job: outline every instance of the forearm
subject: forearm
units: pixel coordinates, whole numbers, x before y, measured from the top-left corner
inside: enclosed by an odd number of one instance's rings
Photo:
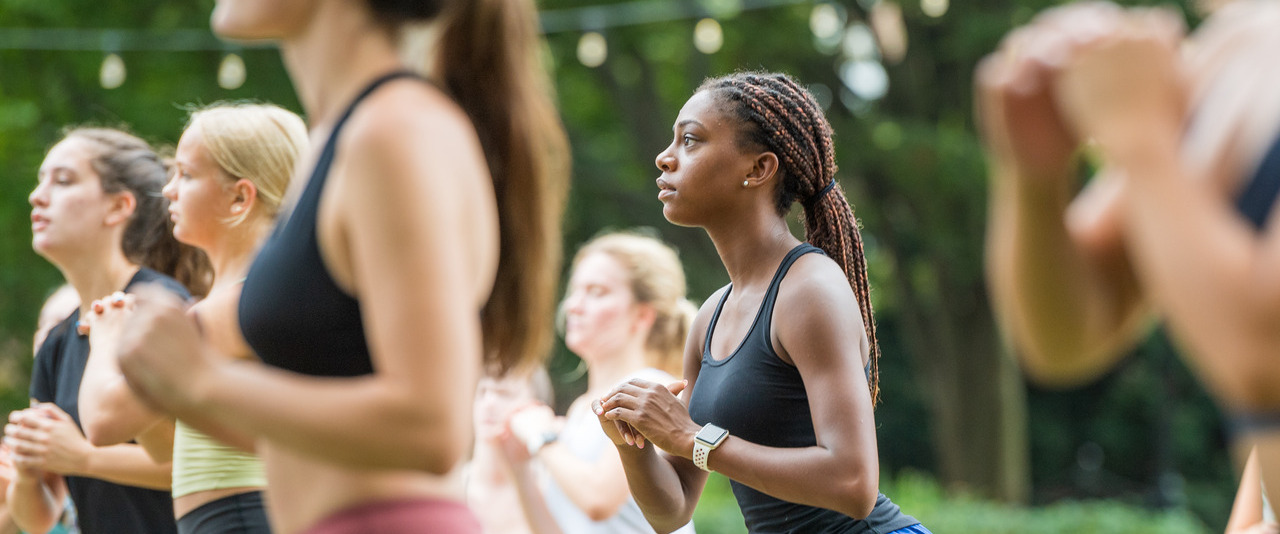
[[[625,476],[624,472],[615,465],[610,469],[605,469],[597,462],[587,462],[576,457],[560,442],[554,442],[547,445],[538,453],[538,457],[556,483],[574,505],[594,520],[601,520],[614,516],[626,500],[627,495],[623,488]],[[611,454],[607,450],[602,454]]]
[[[874,455],[864,459],[838,457],[832,450],[818,446],[799,448],[779,448],[760,446],[731,435],[723,444],[709,455],[708,467],[735,481],[784,501],[834,510],[854,518],[865,518],[873,508],[878,495],[878,466]]]
[[[674,463],[684,459],[667,457],[651,444],[642,449],[627,445],[618,445],[631,495],[652,527],[659,532],[672,532],[687,524],[691,519],[706,480],[706,474],[689,463],[683,473]]]
[[[1252,450],[1242,472],[1240,484],[1232,507],[1225,534],[1243,534],[1250,528],[1262,521],[1262,513],[1261,482],[1257,460],[1257,452]]]
[[[254,364],[232,362],[215,366],[211,378],[187,413],[177,413],[179,419],[208,417],[218,424],[269,440],[275,445],[324,460],[355,468],[420,470],[439,475],[450,472],[465,455],[470,435],[469,402],[453,397],[438,399],[402,386],[390,387],[376,375],[356,378],[325,378],[309,377]]]
[[[71,473],[67,474],[100,479],[119,484],[159,490],[168,490],[171,486],[172,465],[168,462],[156,463],[141,446],[134,444],[122,444],[95,448],[87,459],[83,472]]]
[[[19,477],[7,487],[7,503],[10,517],[16,525],[24,531],[35,534],[48,532],[55,525],[63,507],[63,495],[48,486],[46,482],[38,478]]]
[[[1111,365],[1133,325],[1137,298],[1121,291],[1123,273],[1094,264],[1072,240],[1064,217],[1072,194],[1065,186],[1072,181],[1064,177],[1043,177],[1039,179],[1014,175],[1012,170],[993,170],[987,243],[988,275],[997,319],[1018,347],[1017,353],[1033,376],[1050,383],[1072,383],[1093,377]]]
[[[1180,162],[1175,143],[1155,143],[1123,151],[1118,158],[1132,176],[1131,194],[1127,195],[1126,222],[1135,259],[1152,299],[1157,303],[1181,341],[1187,345],[1193,365],[1222,400],[1235,407],[1250,410],[1274,410],[1280,407],[1280,389],[1274,388],[1280,369],[1272,365],[1280,339],[1280,329],[1275,329],[1280,312],[1280,251],[1273,233],[1260,235],[1235,213],[1230,203],[1204,180],[1194,180]]]
[[[87,363],[79,392],[79,413],[82,427],[89,442],[97,446],[102,446],[126,443],[162,418],[161,415],[146,407],[131,391],[120,372],[113,353],[105,350],[98,350],[93,352]]]
[[[9,511],[7,506],[0,506],[0,534],[21,534],[21,530],[14,521],[10,512]]]
[[[530,464],[526,463],[515,467],[513,478],[524,516],[533,534],[561,534],[563,533],[548,507]]]

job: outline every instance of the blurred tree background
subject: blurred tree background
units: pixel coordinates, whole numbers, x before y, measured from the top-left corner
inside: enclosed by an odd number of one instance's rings
[[[974,65],[1011,28],[1056,3],[1048,0],[636,0],[541,0],[547,57],[574,150],[574,175],[564,237],[567,252],[604,229],[648,227],[680,249],[695,302],[729,281],[704,233],[666,224],[656,199],[654,155],[670,142],[671,120],[703,78],[743,69],[780,70],[798,77],[821,100],[836,133],[840,181],[863,224],[883,353],[883,400],[877,415],[885,492],[937,532],[1201,532],[1224,525],[1235,483],[1217,411],[1187,372],[1164,337],[1155,333],[1117,370],[1093,385],[1075,391],[1046,391],[1027,384],[1003,346],[990,315],[982,268],[986,191],[984,163],[973,123],[971,77]],[[190,104],[230,99],[265,99],[301,112],[277,53],[269,47],[217,43],[206,31],[212,1],[168,2],[156,0],[0,0],[0,410],[24,406],[36,310],[60,280],[59,273],[31,251],[27,196],[44,152],[68,124],[126,125],[153,142],[174,144]],[[716,478],[697,517],[702,532],[742,532],[741,522],[723,480]],[[577,359],[560,347],[550,362],[565,404],[585,387]],[[1195,24],[1192,5],[1175,5]],[[1099,506],[1072,503],[1089,498],[1107,501]]]

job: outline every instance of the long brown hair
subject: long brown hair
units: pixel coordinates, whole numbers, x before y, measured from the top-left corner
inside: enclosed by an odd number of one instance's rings
[[[568,141],[552,98],[551,85],[541,62],[536,9],[532,0],[369,0],[375,14],[388,23],[430,19],[439,14],[446,18],[428,68],[469,116],[477,132],[492,176],[498,206],[500,255],[494,288],[481,314],[486,362],[505,370],[538,362],[547,354],[554,334],[552,319],[556,300],[555,289],[562,254],[560,224],[567,193],[569,170]]]
[[[178,242],[172,234],[173,226],[168,213],[168,201],[160,193],[170,175],[170,162],[161,156],[145,141],[121,130],[96,127],[81,127],[67,130],[62,139],[74,137],[92,142],[98,149],[90,164],[99,176],[102,189],[107,193],[129,192],[135,199],[136,207],[126,227],[122,242],[123,253],[132,262],[172,277],[184,285],[195,297],[207,294],[212,281],[212,268],[203,252],[196,248]]]
[[[856,295],[870,347],[870,385],[873,402],[879,398],[879,361],[880,352],[872,309],[863,244],[855,215],[835,177],[836,171],[832,130],[815,98],[792,78],[780,73],[741,72],[707,80],[699,87],[699,91],[709,91],[728,113],[742,125],[739,142],[745,148],[770,151],[778,156],[780,178],[775,205],[778,215],[786,216],[794,202],[801,200],[806,240],[820,248],[842,268]]]

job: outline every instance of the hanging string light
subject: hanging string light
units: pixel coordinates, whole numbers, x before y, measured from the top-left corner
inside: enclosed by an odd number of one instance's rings
[[[949,0],[921,0],[921,11],[928,16],[935,18],[943,17],[949,8]]]
[[[580,62],[585,66],[592,68],[598,67],[604,63],[607,58],[608,52],[607,42],[602,34],[598,32],[587,32],[580,37],[577,48],[577,55]]]
[[[224,89],[231,90],[237,89],[242,86],[246,78],[246,67],[242,58],[237,53],[228,53],[223,58],[220,64],[218,74],[218,85]]]
[[[702,53],[708,55],[713,54],[719,51],[723,44],[723,33],[722,28],[718,21],[712,18],[704,18],[696,24],[694,32],[694,44],[696,49]]]
[[[125,81],[127,75],[125,63],[121,57],[115,53],[109,53],[104,58],[100,68],[99,77],[100,85],[105,89],[111,90],[120,87]]]

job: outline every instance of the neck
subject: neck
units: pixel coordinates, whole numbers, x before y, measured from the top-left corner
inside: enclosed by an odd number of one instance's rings
[[[214,274],[214,286],[218,287],[239,282],[245,275],[259,245],[270,230],[270,222],[252,218],[222,234],[217,242],[200,248],[208,255]]]
[[[755,209],[752,213],[759,215],[720,226],[709,226],[705,227],[734,286],[740,288],[758,284],[767,284],[772,277],[778,262],[785,253],[801,243],[790,231],[784,218]]]
[[[299,35],[282,41],[281,47],[283,59],[311,125],[330,124],[370,81],[382,74],[403,68],[393,36],[385,27],[375,22],[370,11],[359,2],[322,2],[311,22]]]
[[[71,264],[59,266],[64,278],[76,291],[81,299],[80,308],[82,317],[87,312],[93,300],[103,298],[117,291],[122,291],[140,268],[128,260],[118,246],[114,250],[98,255],[89,255]]]
[[[629,343],[621,350],[604,357],[596,358],[589,362],[588,391],[594,394],[601,394],[616,385],[629,375],[648,366],[642,338]]]
[[[500,453],[490,441],[483,439],[477,439],[472,461],[472,475],[477,480],[482,480],[490,484],[499,485],[505,484],[511,478],[507,469],[499,464],[503,460],[497,457]]]

